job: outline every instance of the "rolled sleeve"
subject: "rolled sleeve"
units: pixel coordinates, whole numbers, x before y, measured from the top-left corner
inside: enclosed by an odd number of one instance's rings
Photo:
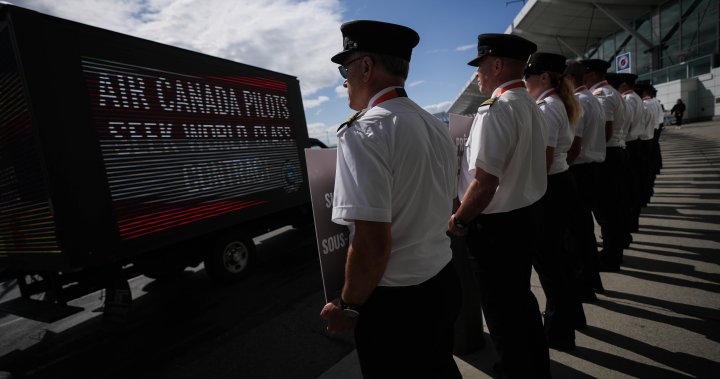
[[[509,133],[512,129],[503,125],[500,121],[502,118],[497,117],[497,113],[503,112],[500,109],[499,112],[488,113],[484,117],[482,127],[478,131],[478,137],[472,142],[478,144],[471,147],[471,151],[476,154],[470,166],[470,175],[475,176],[475,167],[479,167],[486,172],[496,177],[500,177],[505,166],[508,156],[509,140]]]
[[[372,126],[364,128],[357,126],[346,130],[339,138],[332,217],[332,221],[339,224],[349,224],[356,220],[383,222],[392,222],[391,200],[392,184],[392,175],[388,160],[388,148],[377,133],[383,130],[373,130]]]
[[[606,122],[611,122],[615,120],[614,111],[617,107],[612,98],[604,93],[597,97],[601,104],[605,115]]]

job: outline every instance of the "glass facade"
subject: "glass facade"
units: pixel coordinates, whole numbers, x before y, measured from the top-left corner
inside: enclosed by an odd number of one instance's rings
[[[631,48],[635,49],[634,61],[637,75],[644,74],[652,71],[652,53],[646,45],[639,41],[633,38]],[[649,41],[653,41],[652,28],[652,18],[649,16],[644,18],[640,19],[635,22],[635,27],[637,32]]]
[[[660,14],[660,29],[661,41],[663,45],[661,49],[661,64],[664,68],[686,60],[680,55],[681,51],[679,34],[678,32],[680,28],[679,22],[680,18],[680,1],[676,2],[671,2],[661,7]]]
[[[671,0],[661,5],[648,14],[636,20],[631,24],[637,32],[656,46],[661,46],[654,51],[622,29],[604,38],[586,52],[586,56],[608,60],[613,64],[609,71],[615,71],[614,59],[617,53],[630,52],[635,72],[643,79],[651,79],[656,83],[660,83],[708,73],[712,67],[720,65],[720,61],[715,57],[720,53],[718,45],[720,33],[720,0]]]

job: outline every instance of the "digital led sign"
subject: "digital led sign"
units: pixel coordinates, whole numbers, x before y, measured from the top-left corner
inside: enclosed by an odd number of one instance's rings
[[[288,84],[275,78],[211,73],[199,74],[180,73],[83,56],[82,67],[90,102],[95,131],[97,135],[120,239],[128,240],[270,202],[268,191],[289,194],[299,191],[303,183],[297,137],[288,97]]]
[[[57,253],[61,250],[58,245],[56,226],[54,221],[46,185],[43,179],[38,146],[21,77],[12,47],[9,30],[5,29],[0,32],[0,256],[9,253]]]

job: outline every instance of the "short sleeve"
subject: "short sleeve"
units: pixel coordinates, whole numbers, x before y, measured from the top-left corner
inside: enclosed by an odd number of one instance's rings
[[[389,152],[386,143],[381,136],[383,128],[376,128],[372,125],[356,125],[342,132],[339,136],[338,141],[332,221],[339,224],[349,224],[356,220],[383,222],[391,222],[392,217],[391,206],[392,177],[389,161]]]
[[[564,123],[561,119],[562,115],[552,106],[547,103],[540,107],[546,121],[546,146],[555,148],[557,145],[559,137],[559,134],[561,127]]]
[[[479,167],[486,172],[496,177],[500,177],[511,149],[512,134],[514,130],[511,122],[504,122],[501,120],[512,120],[512,114],[500,115],[506,111],[502,104],[498,104],[497,108],[489,110],[486,114],[482,115],[482,121],[480,127],[473,131],[477,134],[472,139],[470,149],[472,153],[469,160],[469,171],[471,176],[475,176],[475,167]]]
[[[608,93],[604,93],[596,97],[600,102],[604,112],[606,122],[610,122],[615,120],[614,113],[614,106],[613,102],[612,97],[607,94]]]
[[[585,104],[583,99],[579,97],[575,97],[578,101],[578,105],[580,105],[580,110],[581,112],[578,118],[577,116],[576,124],[571,126],[574,134],[574,136],[582,138],[588,121],[587,110],[586,111],[587,106]]]

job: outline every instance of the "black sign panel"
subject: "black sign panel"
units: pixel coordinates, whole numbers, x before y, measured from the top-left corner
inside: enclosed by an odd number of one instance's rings
[[[0,256],[10,253],[59,253],[56,228],[46,185],[43,179],[38,144],[31,119],[22,79],[18,67],[8,28],[0,30]]]

